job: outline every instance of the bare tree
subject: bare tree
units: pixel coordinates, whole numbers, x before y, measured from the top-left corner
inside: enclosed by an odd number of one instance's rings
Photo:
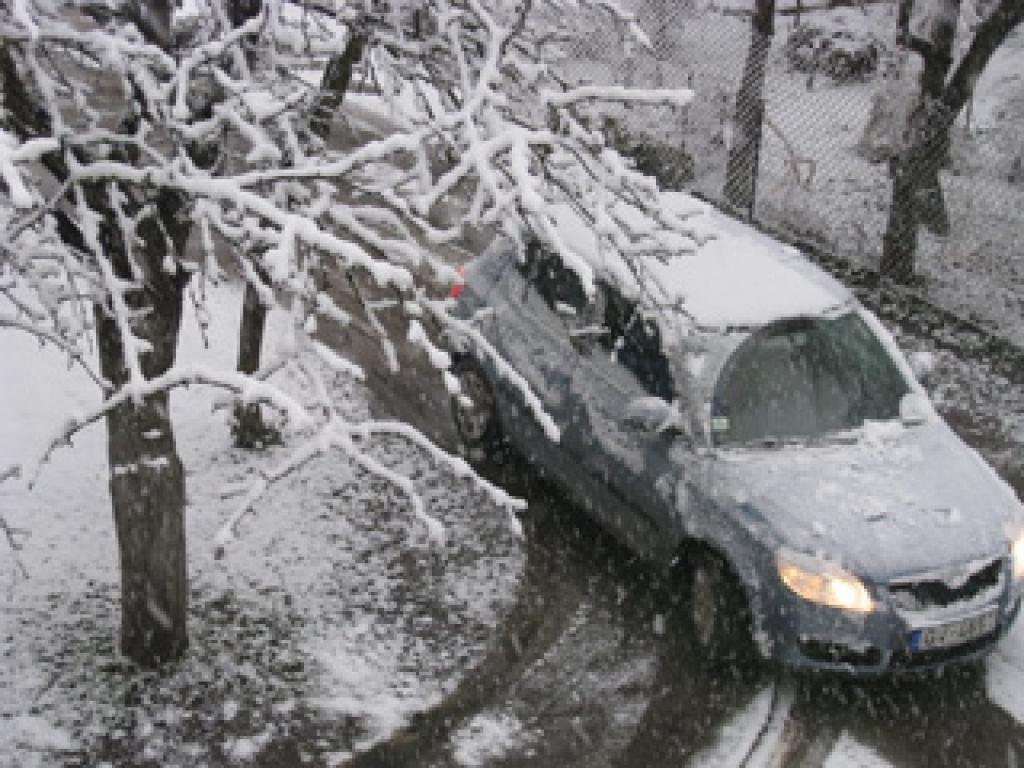
[[[64,210],[51,201],[60,242],[77,259],[68,274],[71,289],[81,279],[101,297],[92,305],[103,387],[110,398],[104,412],[107,424],[111,498],[121,559],[123,612],[120,642],[126,654],[148,664],[177,657],[186,649],[185,620],[187,595],[184,562],[184,473],[175,447],[166,391],[139,391],[132,397],[113,397],[143,380],[163,376],[173,364],[181,318],[183,293],[190,276],[177,259],[191,230],[185,194],[164,188],[140,196],[93,179],[71,186],[75,166],[85,158],[84,152],[69,150],[64,156],[50,151],[41,158],[62,186]],[[38,63],[33,51],[18,63],[6,45],[0,57],[8,122],[21,137],[40,142],[39,137],[58,133],[54,125],[62,120],[60,107],[51,101],[48,108],[39,104],[25,88],[21,71]],[[167,47],[171,22],[170,4],[154,1],[137,25],[150,42]],[[141,89],[133,91],[135,111],[122,116],[113,137],[134,135],[151,115],[152,103]],[[116,162],[135,162],[139,149],[128,143],[113,148],[109,157]],[[81,259],[89,250],[103,254],[91,265]],[[131,317],[130,335],[118,320]],[[57,257],[47,249],[43,260]],[[21,208],[36,208],[27,199]]]
[[[4,77],[0,169],[8,195],[0,201],[0,327],[34,334],[85,367],[105,396],[102,405],[71,418],[44,448],[39,464],[26,473],[31,485],[52,453],[88,424],[107,421],[111,487],[122,574],[122,651],[147,666],[179,657],[186,650],[185,486],[168,407],[169,393],[178,386],[203,385],[227,391],[242,405],[263,404],[281,413],[291,449],[286,459],[239,489],[241,502],[216,539],[223,550],[270,485],[325,452],[336,452],[405,493],[413,520],[434,539],[445,535],[405,476],[377,462],[364,448],[370,435],[396,434],[421,446],[458,473],[475,477],[463,460],[444,454],[408,424],[349,420],[326,394],[331,378],[363,379],[364,371],[315,336],[317,321],[360,322],[377,331],[382,350],[393,352],[377,301],[362,301],[359,319],[338,307],[317,276],[335,273],[389,297],[405,336],[438,368],[438,384],[458,395],[458,384],[433,333],[456,332],[490,356],[554,440],[559,434],[524,380],[500,360],[472,324],[451,316],[437,288],[456,279],[454,269],[435,253],[471,228],[491,227],[517,239],[531,229],[594,291],[594,267],[559,234],[550,203],[568,201],[601,226],[610,271],[665,231],[688,233],[686,222],[666,212],[654,182],[631,169],[576,112],[583,101],[682,106],[690,101],[690,91],[566,87],[551,68],[579,5],[610,14],[628,28],[634,21],[602,0],[534,0],[513,8],[501,0],[419,0],[390,8],[358,1],[324,8],[278,1],[249,14],[219,0],[207,0],[192,35],[175,37],[169,3],[125,3],[94,23],[49,0],[19,0],[0,10],[0,76]],[[233,244],[238,271],[264,307],[281,307],[291,317],[290,341],[279,360],[264,361],[255,372],[216,369],[175,359],[185,289],[192,281],[226,279],[213,247],[215,234]],[[332,151],[313,138],[337,95],[295,74],[327,66],[326,80],[346,81],[355,39],[364,47],[397,130],[353,149]],[[478,477],[474,481],[510,509],[519,503]],[[191,227],[199,227],[200,254],[185,252]],[[240,161],[225,163],[218,147],[239,146]],[[89,363],[92,339],[99,343],[99,371]],[[443,202],[451,210],[441,226],[433,214]],[[295,375],[278,381],[268,375],[286,369]],[[339,190],[358,191],[358,203]]]
[[[961,0],[934,0],[926,7],[926,0],[901,0],[901,37],[908,46],[906,69],[902,76],[914,90],[909,117],[889,163],[892,194],[880,268],[883,275],[902,281],[909,280],[914,275],[918,238],[918,227],[923,224],[940,233],[948,230],[948,217],[938,178],[939,169],[947,157],[950,133],[953,124],[970,99],[975,86],[990,58],[1024,18],[1024,4],[1016,0],[1000,0],[985,19],[977,25],[974,36],[957,66],[953,68],[953,47]],[[920,4],[917,10],[918,24],[914,23],[914,3]]]

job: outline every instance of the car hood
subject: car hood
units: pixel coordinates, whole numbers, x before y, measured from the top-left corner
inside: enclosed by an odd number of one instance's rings
[[[773,544],[832,559],[874,583],[1007,553],[1010,539],[1024,524],[1024,511],[1011,488],[941,421],[906,427],[899,423],[872,423],[850,435],[854,441],[721,451],[711,468],[711,494],[742,518],[741,523],[759,529],[773,540]]]

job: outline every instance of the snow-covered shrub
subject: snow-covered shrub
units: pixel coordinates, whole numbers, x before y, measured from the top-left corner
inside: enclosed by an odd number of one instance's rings
[[[823,74],[838,83],[868,79],[877,73],[880,58],[884,51],[882,42],[868,30],[846,25],[839,17],[796,26],[787,38],[784,47],[784,54],[790,67],[795,70],[812,74]]]

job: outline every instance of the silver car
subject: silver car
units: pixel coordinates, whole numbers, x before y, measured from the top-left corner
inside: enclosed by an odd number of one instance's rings
[[[990,651],[1018,615],[1024,584],[1024,509],[1014,493],[939,417],[891,337],[850,292],[790,248],[710,210],[704,214],[719,236],[696,253],[658,262],[649,279],[680,289],[672,306],[621,291],[598,274],[596,293],[587,298],[578,275],[535,242],[520,252],[509,241],[497,241],[466,268],[457,310],[478,331],[451,338],[463,394],[452,402],[456,426],[470,458],[482,460],[506,443],[545,471],[578,505],[642,557],[687,575],[687,607],[701,651],[711,660],[757,655],[793,666],[871,675],[975,659]],[[512,367],[494,363],[495,351]]]

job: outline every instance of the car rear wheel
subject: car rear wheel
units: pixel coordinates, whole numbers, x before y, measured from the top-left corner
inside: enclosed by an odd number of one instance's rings
[[[479,463],[493,458],[501,441],[501,433],[494,394],[489,381],[481,366],[472,358],[464,357],[457,360],[450,370],[459,382],[462,397],[453,397],[451,403],[455,428],[465,450],[467,458],[472,462]]]
[[[694,552],[690,564],[689,614],[696,649],[707,663],[746,663],[754,660],[749,605],[743,589],[724,561],[712,553],[703,550]]]

